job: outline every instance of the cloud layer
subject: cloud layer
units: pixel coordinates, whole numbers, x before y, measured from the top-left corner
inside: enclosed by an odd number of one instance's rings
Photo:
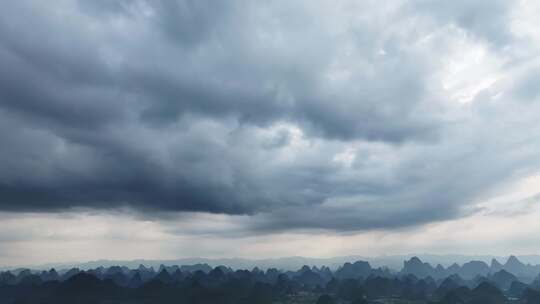
[[[153,218],[177,212],[198,212],[248,216],[241,230],[254,231],[321,229],[348,231],[409,226],[459,217],[475,211],[474,205],[513,180],[533,174],[539,169],[540,114],[538,81],[540,36],[532,29],[538,10],[531,2],[483,1],[459,1],[441,6],[432,1],[407,1],[381,5],[371,1],[306,1],[262,3],[199,1],[101,1],[57,1],[54,5],[39,1],[7,1],[0,12],[0,163],[0,209],[6,211],[66,211],[74,208],[113,209],[128,207]]]

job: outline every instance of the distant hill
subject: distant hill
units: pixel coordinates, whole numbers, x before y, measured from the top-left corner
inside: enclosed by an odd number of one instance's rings
[[[445,268],[449,267],[453,264],[462,265],[471,261],[482,262],[497,270],[501,270],[499,261],[507,261],[509,257],[485,255],[444,255],[422,254],[408,254],[406,255],[394,255],[370,257],[360,256],[347,256],[327,258],[293,257],[285,257],[266,259],[225,258],[221,259],[203,258],[196,257],[165,260],[147,260],[143,259],[131,260],[99,260],[86,262],[54,263],[38,265],[25,265],[17,267],[2,267],[0,269],[5,270],[19,268],[28,268],[46,270],[53,268],[59,269],[72,268],[89,269],[101,266],[105,267],[114,266],[122,266],[133,268],[143,265],[156,268],[160,265],[182,265],[207,264],[213,267],[223,265],[235,269],[250,269],[257,267],[262,269],[273,268],[285,270],[294,270],[298,269],[304,265],[310,265],[319,267],[326,266],[334,270],[347,262],[362,261],[366,261],[376,268],[383,267],[395,271],[400,271],[403,266],[403,261],[416,257],[429,264],[435,267],[439,264]],[[514,257],[523,264],[540,265],[540,255],[523,255]],[[513,259],[507,267],[512,267],[512,272],[521,267]]]
[[[508,288],[512,282],[518,279],[529,283],[536,279],[540,271],[540,265],[536,265],[526,264],[522,262],[515,256],[510,256],[503,265],[494,258],[489,266],[485,261],[470,261],[460,265],[456,263],[446,268],[439,264],[435,267],[429,263],[423,262],[420,258],[416,257],[404,261],[400,273],[404,275],[411,274],[421,278],[430,277],[437,279],[457,275],[462,278],[470,280],[475,279],[475,280],[488,279],[494,281],[496,285],[504,289]]]
[[[121,265],[102,265],[88,269],[76,268],[43,270],[17,269],[10,271],[0,271],[0,303],[14,304],[69,303],[176,303],[193,303],[270,304],[275,302],[284,303],[387,303],[386,299],[403,299],[406,303],[473,304],[490,304],[507,303],[507,298],[520,299],[522,304],[539,304],[540,271],[536,272],[534,280],[523,281],[524,274],[530,275],[539,267],[521,262],[517,257],[511,256],[504,263],[496,262],[488,264],[482,261],[470,261],[461,265],[455,264],[445,267],[439,264],[434,266],[416,257],[405,260],[401,271],[393,271],[384,267],[374,267],[367,261],[358,260],[344,263],[333,270],[324,266],[305,265],[295,270],[280,270],[273,268],[234,269],[225,265],[211,266],[205,263],[186,265],[139,265],[132,267]],[[509,270],[519,271],[518,276]]]

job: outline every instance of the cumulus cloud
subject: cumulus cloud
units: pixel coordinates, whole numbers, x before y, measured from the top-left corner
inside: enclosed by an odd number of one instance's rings
[[[7,211],[63,211],[79,207],[94,209],[132,208],[149,216],[164,216],[173,212],[194,212],[244,215],[241,231],[269,231],[295,229],[324,229],[348,231],[409,226],[459,217],[475,211],[471,206],[500,186],[538,171],[538,93],[534,85],[539,64],[532,59],[540,40],[531,33],[523,32],[516,20],[527,7],[527,3],[511,5],[505,1],[461,1],[439,6],[430,1],[396,2],[376,6],[374,1],[310,1],[261,3],[198,1],[140,1],[58,1],[53,4],[36,1],[7,1],[0,13],[0,134],[0,209]]]

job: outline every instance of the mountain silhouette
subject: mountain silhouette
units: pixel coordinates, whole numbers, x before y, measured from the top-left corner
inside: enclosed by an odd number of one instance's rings
[[[461,266],[457,264],[446,268],[439,264],[435,267],[422,261],[416,256],[404,261],[402,270],[393,272],[384,268],[373,268],[367,261],[346,262],[334,271],[328,267],[304,265],[297,270],[284,271],[275,268],[263,269],[258,268],[234,270],[225,266],[211,267],[205,264],[189,265],[159,265],[158,271],[140,264],[135,270],[124,266],[101,266],[83,271],[77,268],[39,271],[24,269],[0,272],[0,293],[3,303],[47,304],[58,303],[123,303],[141,304],[150,303],[200,304],[211,303],[236,304],[305,302],[329,301],[327,295],[336,303],[377,303],[389,298],[420,303],[437,303],[492,304],[505,303],[507,296],[525,303],[539,303],[537,289],[540,284],[540,275],[530,276],[536,266],[523,264],[516,257],[510,257],[503,266],[492,260],[490,265],[480,261],[468,261]],[[520,277],[506,269],[520,270],[528,275]],[[496,273],[491,271],[500,268]]]
[[[343,279],[352,278],[358,278],[362,277],[364,278],[370,275],[373,270],[369,262],[361,261],[357,261],[353,263],[346,263],[340,268],[336,272],[336,277]]]
[[[490,280],[499,288],[503,290],[505,290],[509,289],[512,283],[519,280],[518,279],[518,278],[509,272],[503,269],[497,272],[490,276]]]

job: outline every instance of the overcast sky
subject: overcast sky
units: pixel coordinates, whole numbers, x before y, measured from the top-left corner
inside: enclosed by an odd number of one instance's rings
[[[416,252],[482,254],[540,254],[540,2],[532,0],[382,1],[147,1],[139,0],[45,1],[7,0],[0,5],[0,265],[6,265],[98,259],[169,258],[194,256],[215,257],[245,257],[369,255]]]

